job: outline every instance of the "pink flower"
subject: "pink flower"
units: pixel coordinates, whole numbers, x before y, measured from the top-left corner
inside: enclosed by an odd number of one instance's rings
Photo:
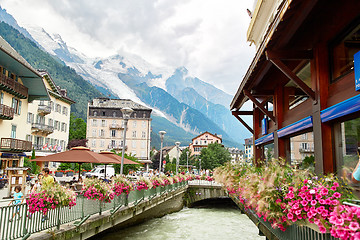
[[[319,226],[319,231],[322,233],[326,233],[326,228],[322,225]]]
[[[358,231],[359,229],[359,223],[357,222],[351,222],[349,225],[349,229],[353,231]]]
[[[335,192],[333,195],[334,198],[340,198],[341,196],[342,195],[338,192]]]
[[[313,206],[317,204],[317,201],[315,200],[313,200],[309,203]]]

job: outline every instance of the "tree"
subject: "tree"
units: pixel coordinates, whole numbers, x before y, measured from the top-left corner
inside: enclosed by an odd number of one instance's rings
[[[189,152],[189,157],[188,161],[189,165],[191,165],[195,164],[195,161],[196,159],[194,155],[190,155],[190,152],[188,148],[184,149],[181,153],[181,154],[179,158],[179,165],[183,165],[186,166],[187,162],[187,152]]]
[[[86,122],[81,118],[77,118],[72,112],[70,116],[69,136],[69,143],[71,140],[78,139],[86,139]]]
[[[202,150],[199,158],[201,159],[201,165],[202,169],[213,169],[222,165],[227,162],[231,160],[231,156],[227,149],[222,146],[221,144],[217,143],[210,143],[207,148],[203,148]]]
[[[74,147],[81,146],[87,147],[86,146],[88,140],[86,139],[72,139],[74,140],[70,140],[68,144],[68,149],[70,149]]]

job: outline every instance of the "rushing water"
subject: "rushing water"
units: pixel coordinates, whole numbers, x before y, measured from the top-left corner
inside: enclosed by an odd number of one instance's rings
[[[259,239],[263,240],[266,238],[258,236],[258,229],[253,223],[245,214],[241,214],[240,210],[228,205],[213,205],[209,206],[203,206],[200,208],[185,208],[178,212],[167,215],[161,218],[157,218],[149,220],[139,225],[133,226],[100,236],[96,236],[96,239],[101,240],[125,239],[126,240],[163,240],[174,239],[189,240],[196,239],[215,240],[238,239],[255,240]]]

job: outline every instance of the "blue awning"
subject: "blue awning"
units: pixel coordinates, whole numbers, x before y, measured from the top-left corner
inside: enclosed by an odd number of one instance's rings
[[[255,140],[255,144],[256,146],[265,143],[272,141],[274,138],[274,133],[271,133],[267,135],[262,137]]]
[[[278,130],[277,133],[279,138],[290,135],[291,134],[304,130],[313,126],[312,117],[310,116],[298,121],[283,128]]]
[[[321,111],[321,121],[324,122],[330,121],[350,114],[360,111],[360,95],[358,95],[344,101],[330,107]]]
[[[3,158],[15,158],[26,157],[26,154],[24,153],[0,153],[0,157]]]

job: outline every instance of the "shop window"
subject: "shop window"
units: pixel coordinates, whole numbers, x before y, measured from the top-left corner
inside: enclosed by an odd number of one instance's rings
[[[341,40],[336,42],[331,49],[332,60],[332,80],[336,80],[336,79],[353,71],[354,65],[354,57],[353,57],[356,52],[360,51],[360,24],[355,25],[357,26],[351,28],[341,39]]]
[[[290,110],[301,104],[309,98],[293,81],[289,81],[286,85],[287,89],[287,93],[289,94],[289,108]],[[310,61],[305,61],[299,65],[298,69],[295,69],[296,74],[307,86],[311,88],[311,72]]]
[[[360,117],[355,119],[351,120],[340,123],[340,127],[336,127],[334,133],[338,135],[337,139],[341,139],[341,142],[335,144],[336,148],[337,164],[337,171],[340,177],[347,178],[349,181],[351,178],[351,174],[357,164],[359,160],[358,151],[359,146],[360,148]]]

